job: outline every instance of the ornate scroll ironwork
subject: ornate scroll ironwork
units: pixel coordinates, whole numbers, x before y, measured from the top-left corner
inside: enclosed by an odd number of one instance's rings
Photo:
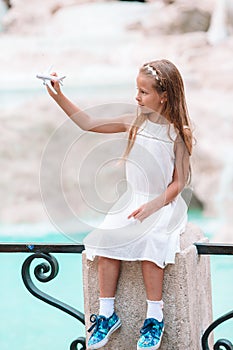
[[[22,278],[24,283],[26,287],[32,295],[41,300],[53,306],[74,317],[84,324],[85,324],[84,314],[72,307],[43,292],[38,288],[34,284],[30,275],[30,267],[33,260],[38,259],[43,259],[47,262],[42,262],[34,268],[34,274],[37,280],[44,283],[50,281],[56,277],[59,270],[59,266],[56,258],[48,253],[39,252],[29,256],[24,262],[22,268]],[[86,350],[85,339],[86,338],[80,337],[71,343],[70,350],[78,350],[78,346],[80,343],[82,347],[80,350]]]
[[[214,346],[214,350],[232,350],[233,348],[233,347],[232,343],[228,340],[224,339],[221,339],[217,341]]]
[[[203,243],[195,243],[195,245],[197,249],[199,255],[233,255],[233,245],[231,244],[223,244]],[[205,350],[210,350],[208,343],[208,339],[212,331],[218,326],[222,323],[232,318],[233,318],[233,310],[220,317],[211,324],[210,325],[206,330],[203,335],[201,340],[202,342],[202,349]],[[227,339],[220,339],[215,342],[213,350],[233,350],[233,346],[232,342]]]
[[[72,342],[71,347],[70,345],[70,350],[78,350],[78,345],[80,344],[83,346],[79,349],[81,350],[85,350],[86,348],[86,342],[84,337],[79,337],[79,338]]]
[[[231,318],[233,318],[233,309],[232,311],[220,317],[216,320],[207,328],[202,337],[202,349],[205,350],[210,350],[208,343],[208,339],[210,335],[211,332],[218,326],[225,321],[226,321]],[[224,339],[219,339],[214,345],[214,350],[223,350],[223,346],[225,350],[233,350],[233,345],[230,340]]]

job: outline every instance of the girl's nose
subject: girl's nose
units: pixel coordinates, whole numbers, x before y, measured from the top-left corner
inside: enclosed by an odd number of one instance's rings
[[[139,94],[137,94],[135,98],[138,103],[140,100]]]

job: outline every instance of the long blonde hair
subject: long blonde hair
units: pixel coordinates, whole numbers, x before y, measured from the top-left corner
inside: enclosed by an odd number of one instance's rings
[[[159,94],[166,92],[167,98],[162,108],[161,115],[166,118],[169,122],[174,124],[174,126],[178,131],[187,148],[189,155],[192,155],[193,135],[185,98],[184,87],[183,81],[180,73],[174,64],[168,60],[162,59],[145,63],[138,72],[154,78],[154,87]],[[126,159],[134,144],[138,130],[147,118],[147,116],[142,113],[138,113],[132,125],[129,130],[128,139],[128,143],[123,158]]]

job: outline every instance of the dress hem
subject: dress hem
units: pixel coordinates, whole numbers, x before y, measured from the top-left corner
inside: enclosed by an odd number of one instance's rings
[[[128,259],[126,258],[109,256],[106,254],[96,254],[91,258],[89,258],[87,257],[88,260],[93,261],[94,261],[95,257],[105,257],[111,259],[123,261],[149,261],[155,264],[159,267],[163,269],[169,264],[175,264],[175,258],[176,254],[180,252],[180,250],[177,250],[174,254],[174,260],[172,261],[170,260],[166,261],[164,265],[163,265],[152,259],[148,258],[132,258]]]

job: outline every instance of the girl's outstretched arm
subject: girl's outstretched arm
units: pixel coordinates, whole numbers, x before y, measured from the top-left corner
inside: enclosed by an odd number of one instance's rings
[[[132,217],[141,221],[141,222],[146,218],[164,206],[168,204],[173,201],[176,197],[184,188],[188,178],[189,170],[189,154],[187,149],[183,141],[178,137],[175,143],[175,163],[172,181],[168,186],[166,190],[159,196],[152,200],[144,204],[134,211],[128,216],[128,220]]]
[[[101,133],[115,133],[128,131],[135,117],[133,114],[122,115],[122,116],[115,118],[100,118],[96,119],[91,117],[86,113],[82,111],[79,107],[69,100],[61,91],[59,82],[53,81],[51,83],[56,93],[47,85],[46,86],[49,94],[63,110],[70,118],[74,122],[83,130]],[[57,76],[56,72],[51,75]]]

